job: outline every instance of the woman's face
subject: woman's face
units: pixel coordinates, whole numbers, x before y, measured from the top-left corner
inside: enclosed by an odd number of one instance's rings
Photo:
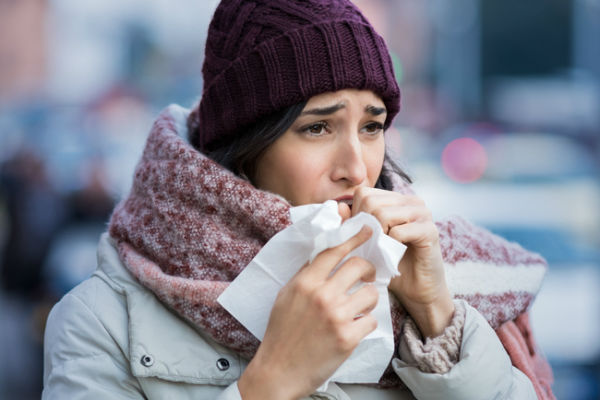
[[[330,199],[340,201],[351,202],[354,191],[361,186],[373,187],[378,179],[383,163],[385,151],[383,128],[386,117],[386,111],[383,101],[371,91],[350,89],[313,96],[308,102],[300,115],[286,132],[267,148],[257,162],[254,181],[258,188],[276,193],[284,197],[293,205],[323,202]]]

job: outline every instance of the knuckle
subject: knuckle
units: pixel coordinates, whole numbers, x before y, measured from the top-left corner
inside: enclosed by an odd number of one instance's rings
[[[340,259],[346,256],[347,254],[351,252],[354,247],[354,244],[357,239],[358,238],[354,237],[349,240],[343,243],[335,248],[335,253]]]
[[[404,232],[401,226],[397,225],[390,229],[389,235],[392,236],[398,240],[402,242],[405,238]]]
[[[361,258],[362,261],[366,268],[368,272],[375,272],[376,270],[376,269],[375,265],[371,262],[363,258]]]
[[[336,337],[336,344],[339,350],[343,352],[349,352],[353,350],[357,345],[356,341],[350,334],[347,330],[338,330]]]
[[[334,262],[331,260],[341,260],[348,252],[347,247],[345,247],[346,243],[339,244],[340,245],[323,250],[317,257],[323,257],[321,261],[324,262]],[[340,261],[336,261],[336,263],[338,262]]]
[[[370,211],[370,210],[374,210],[376,206],[376,200],[375,196],[366,195],[362,201],[361,204],[365,210]]]
[[[409,199],[411,203],[412,203],[416,205],[424,206],[425,204],[424,200],[420,197],[416,195],[411,195]]]
[[[426,219],[429,221],[433,221],[433,217],[432,212],[428,209],[426,209],[425,214]]]
[[[355,261],[354,262],[361,270],[365,272],[369,272],[373,270],[375,270],[375,266],[368,260],[362,257],[358,256],[354,256],[351,258]]]
[[[329,251],[331,255],[338,257],[343,257],[349,252],[352,247],[352,242],[354,238],[350,238],[349,240],[340,244],[339,245],[329,249],[326,251]]]
[[[365,309],[372,310],[377,304],[379,297],[379,293],[375,287],[374,289],[374,285],[367,285],[362,289],[363,293],[361,295],[362,300],[362,305]]]
[[[429,223],[427,226],[427,232],[429,237],[436,240],[437,241],[439,234],[437,228],[434,223]]]
[[[350,244],[345,243],[335,248],[332,252],[332,256],[334,256],[336,260],[336,264],[343,260],[346,255],[350,252],[352,248]]]
[[[376,268],[372,263],[365,260],[364,259],[363,270],[363,276],[375,278],[376,272]]]
[[[378,324],[377,320],[371,315],[369,315],[364,318],[368,318],[368,322],[367,325],[371,332],[375,330],[377,328]]]
[[[320,290],[322,291],[316,291],[312,296],[312,301],[317,308],[318,309],[329,317],[332,312],[329,312],[330,304],[330,297],[326,291]]]
[[[368,188],[364,186],[362,186],[355,190],[354,196],[360,199],[367,195],[368,191]]]
[[[344,264],[345,265],[346,265],[349,267],[354,268],[362,266],[363,263],[364,265],[365,260],[362,258],[358,256],[353,256],[349,258],[348,259]]]
[[[384,209],[380,208],[373,211],[372,214],[377,220],[380,224],[385,233],[389,232],[389,228],[390,230],[393,226],[390,220],[390,216],[388,211]]]
[[[367,292],[371,299],[372,300],[376,302],[378,300],[379,294],[379,293],[376,287],[372,284],[367,286]]]
[[[308,279],[297,279],[292,283],[291,288],[292,290],[302,296],[308,296],[313,292],[313,288]]]
[[[326,315],[326,319],[329,324],[334,327],[338,327],[339,326],[343,323],[344,319],[340,311],[336,310],[328,310],[330,311],[324,315]]]
[[[375,208],[371,213],[377,220],[381,222],[382,221],[385,219],[386,214],[385,209],[381,208]]]

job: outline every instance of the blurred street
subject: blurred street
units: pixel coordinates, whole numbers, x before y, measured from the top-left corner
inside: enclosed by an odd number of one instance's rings
[[[402,94],[402,110],[385,137],[391,154],[413,179],[415,190],[426,202],[437,219],[455,213],[544,256],[550,266],[543,286],[530,312],[534,332],[555,373],[554,393],[558,399],[600,399],[600,40],[600,0],[355,0],[389,45]],[[155,115],[171,102],[190,108],[199,99],[202,88],[201,70],[205,36],[217,0],[179,0],[176,6],[166,0],[0,0],[0,353],[7,362],[0,364],[0,399],[39,399],[42,386],[42,345],[45,320],[53,304],[96,269],[96,243],[105,228],[113,206],[128,192],[134,170]]]

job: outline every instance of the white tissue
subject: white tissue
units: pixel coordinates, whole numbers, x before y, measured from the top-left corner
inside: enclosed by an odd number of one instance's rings
[[[376,279],[374,284],[379,292],[379,300],[372,314],[378,321],[377,329],[364,338],[352,354],[319,389],[324,390],[329,381],[344,383],[377,383],[393,356],[394,348],[393,333],[387,287],[391,278],[398,274],[397,266],[405,250],[404,245],[384,234],[378,221],[370,214],[360,213],[342,223],[336,202],[331,200],[321,204],[312,204],[291,208],[292,224],[271,238],[250,263],[218,298],[218,302],[262,342],[274,302],[279,291],[307,261],[312,261],[322,250],[339,245],[355,234],[365,225],[370,226],[373,231],[371,238],[353,251],[346,257],[359,256],[371,262],[376,268]]]

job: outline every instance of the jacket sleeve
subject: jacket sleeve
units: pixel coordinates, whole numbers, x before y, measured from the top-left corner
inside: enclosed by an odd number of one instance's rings
[[[416,366],[395,358],[392,363],[396,372],[417,399],[459,399],[463,400],[474,399],[537,399],[536,393],[530,380],[520,371],[512,365],[511,360],[495,332],[484,319],[479,312],[465,302],[461,300],[466,310],[459,359],[446,373],[430,373],[424,372]]]
[[[73,294],[67,294],[52,310],[47,321],[44,344],[44,387],[42,398],[47,400],[60,399],[76,400],[109,398],[120,399],[144,399],[138,383],[128,372],[127,361],[121,349],[86,303]]]

